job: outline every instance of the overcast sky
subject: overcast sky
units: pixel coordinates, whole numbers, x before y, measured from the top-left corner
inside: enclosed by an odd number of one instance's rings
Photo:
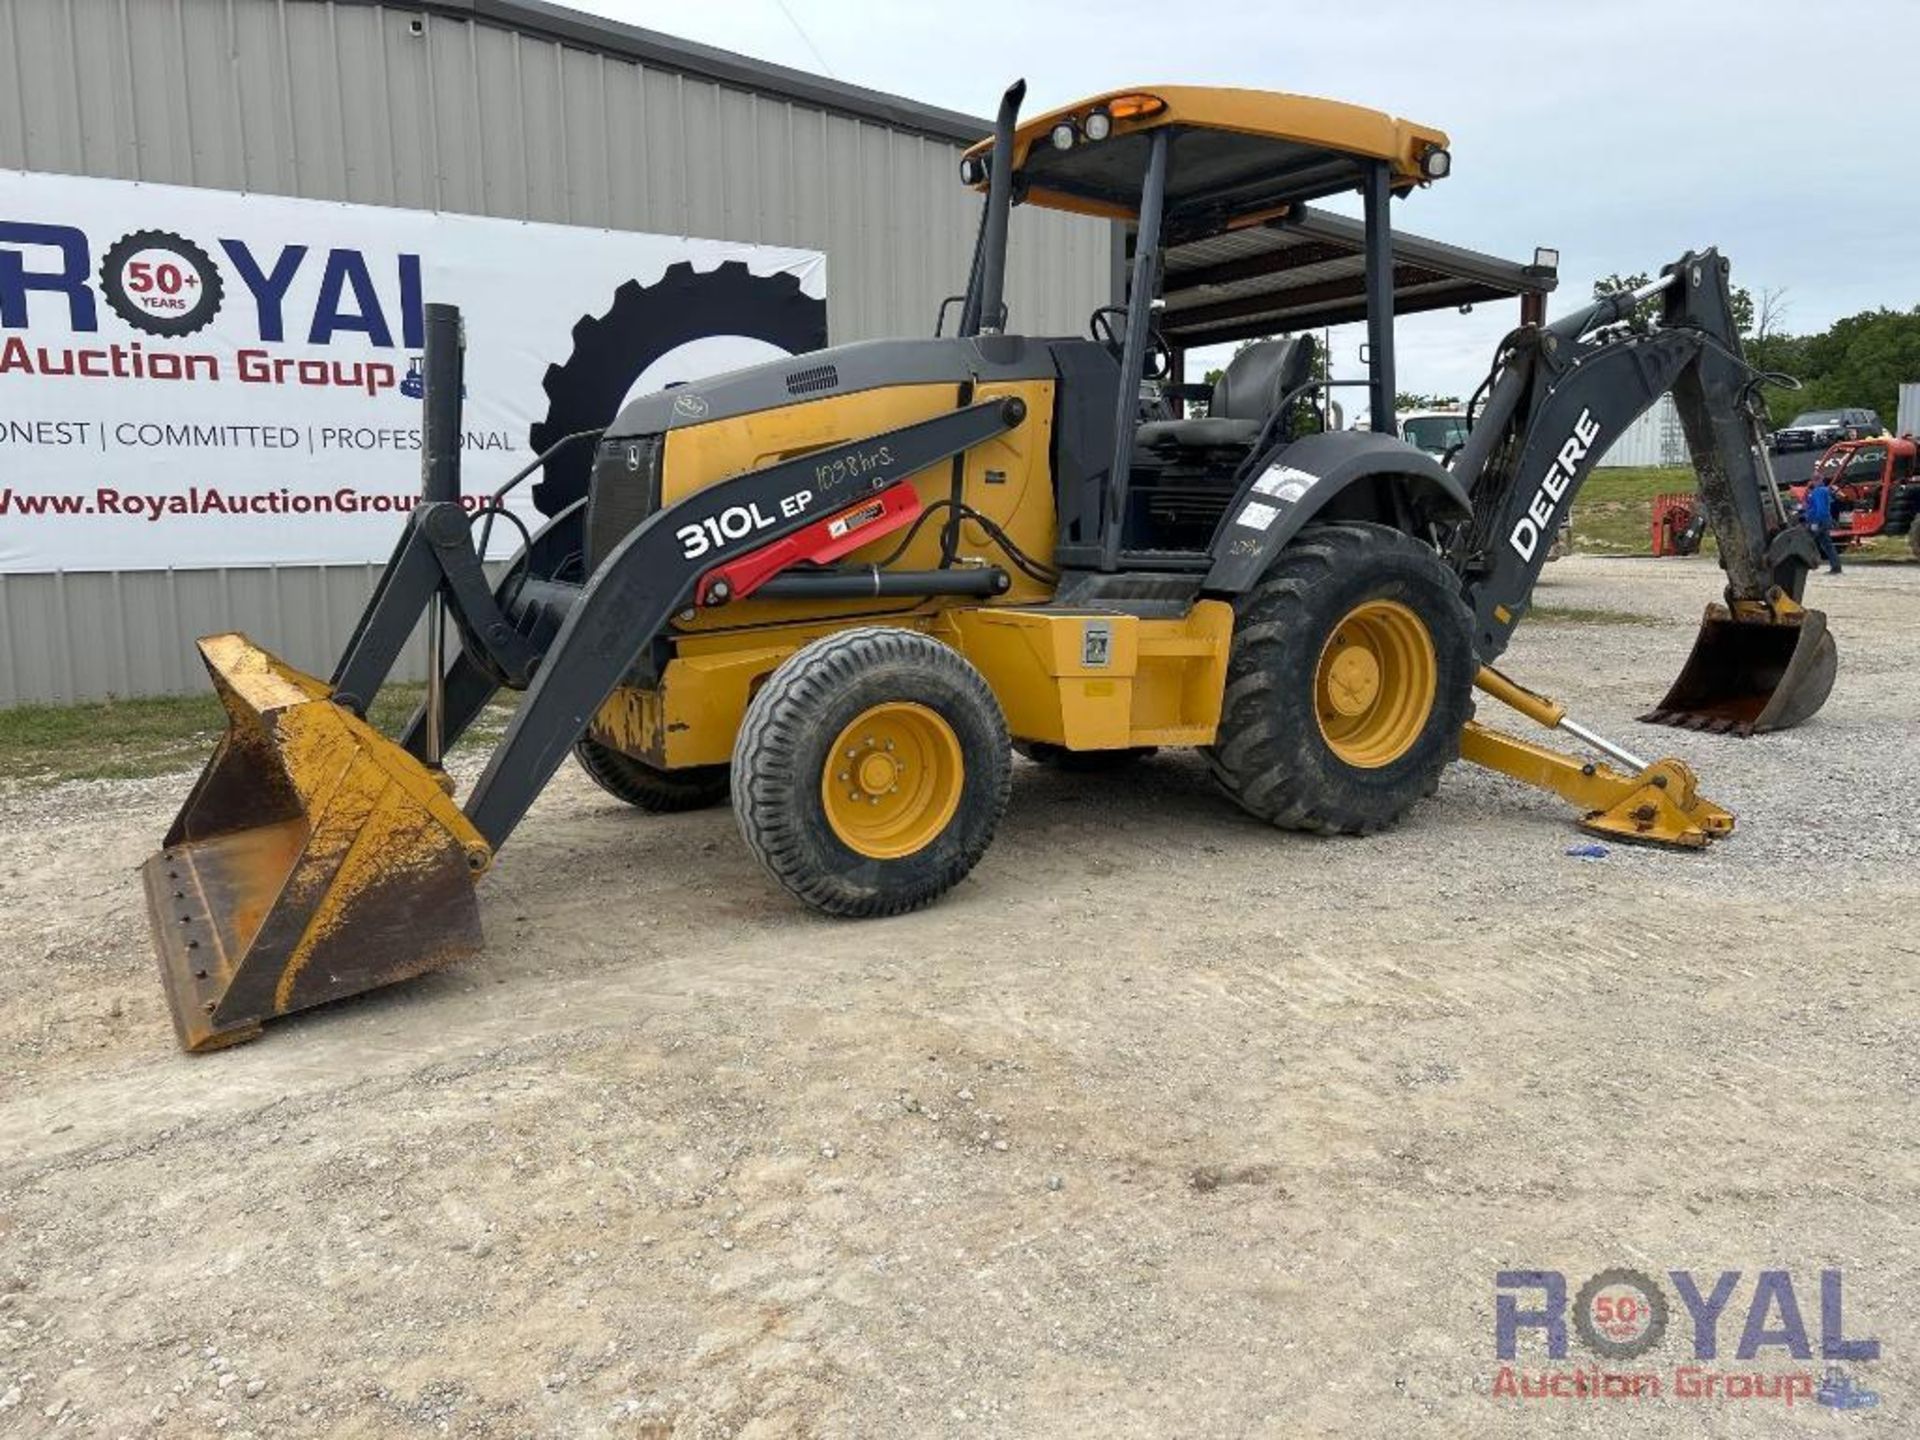
[[[1920,303],[1920,0],[1450,0],[1441,6],[1402,0],[1210,0],[1206,5],[979,0],[964,5],[838,0],[572,0],[579,9],[958,110],[988,116],[1008,80],[1027,77],[1029,114],[1116,86],[1157,82],[1234,85],[1319,95],[1382,108],[1450,132],[1455,174],[1396,207],[1401,227],[1520,260],[1541,244],[1561,250],[1560,309],[1585,296],[1597,275],[1656,269],[1688,248],[1716,244],[1732,259],[1735,284],[1786,291],[1784,328],[1810,331],[1862,309]],[[1518,311],[1505,304],[1400,322],[1400,388],[1467,394]],[[1358,331],[1334,332],[1336,374],[1357,374]]]

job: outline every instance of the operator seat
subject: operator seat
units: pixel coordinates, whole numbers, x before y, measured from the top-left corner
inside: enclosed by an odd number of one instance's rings
[[[1234,356],[1213,388],[1205,418],[1153,421],[1138,427],[1135,445],[1144,448],[1179,447],[1184,448],[1249,447],[1257,440],[1264,425],[1287,394],[1311,378],[1315,346],[1311,334],[1255,343]]]

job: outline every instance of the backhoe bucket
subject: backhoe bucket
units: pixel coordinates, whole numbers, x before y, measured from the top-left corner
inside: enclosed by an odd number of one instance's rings
[[[188,1051],[208,1051],[255,1037],[265,1019],[412,977],[466,958],[483,944],[473,882],[491,861],[489,847],[454,803],[434,772],[331,698],[328,684],[286,665],[236,633],[203,638],[198,646],[229,717],[229,729],[143,876],[162,976],[181,1043]]]
[[[1643,721],[1697,730],[1744,735],[1795,727],[1822,708],[1835,682],[1838,655],[1823,611],[1802,610],[1783,617],[1739,617],[1723,605],[1710,604],[1688,662],[1658,707],[1640,717]]]

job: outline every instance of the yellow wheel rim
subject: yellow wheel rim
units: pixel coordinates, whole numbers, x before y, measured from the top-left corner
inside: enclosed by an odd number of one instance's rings
[[[828,755],[820,784],[827,820],[837,838],[855,852],[876,859],[896,859],[915,853],[934,841],[945,829],[958,808],[966,772],[959,738],[945,719],[928,707],[911,702],[891,702],[868,708],[838,734]]]
[[[1399,602],[1374,599],[1357,606],[1339,621],[1323,646],[1314,674],[1315,713],[1323,739],[1342,762],[1358,768],[1379,768],[1394,762],[1413,746],[1431,714],[1437,692],[1437,663],[1429,629],[1415,612]]]

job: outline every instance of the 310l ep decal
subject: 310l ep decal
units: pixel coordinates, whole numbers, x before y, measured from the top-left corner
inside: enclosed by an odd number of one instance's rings
[[[730,542],[742,539],[776,523],[775,517],[766,513],[758,500],[741,505],[729,506],[716,514],[677,528],[675,534],[682,547],[684,559],[697,559]],[[792,519],[804,514],[814,499],[814,491],[801,490],[779,500],[777,507],[781,518]]]

